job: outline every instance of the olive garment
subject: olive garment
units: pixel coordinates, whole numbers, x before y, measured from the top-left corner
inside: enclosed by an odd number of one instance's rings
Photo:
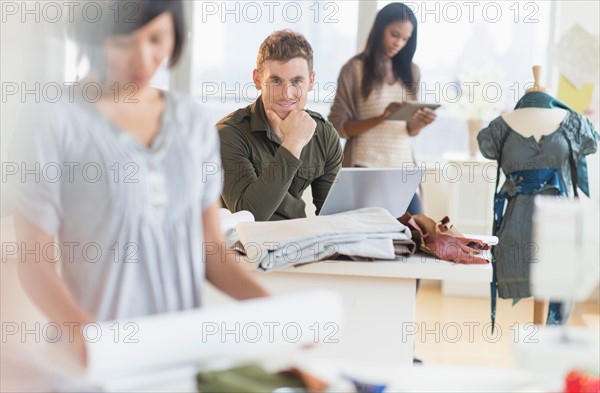
[[[261,95],[253,104],[229,114],[217,123],[221,141],[221,154],[223,167],[224,181],[222,196],[225,206],[232,212],[247,210],[252,213],[257,221],[279,220],[306,217],[304,201],[301,196],[307,187],[311,186],[313,201],[318,215],[343,160],[343,152],[338,134],[330,122],[326,121],[320,114],[309,110],[305,110],[317,123],[316,130],[312,138],[302,150],[300,160],[281,145],[281,140],[271,129],[267,120]]]

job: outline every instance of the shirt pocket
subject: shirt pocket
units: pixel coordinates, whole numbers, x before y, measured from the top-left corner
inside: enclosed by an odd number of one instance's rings
[[[290,186],[289,191],[294,197],[300,198],[305,189],[308,188],[315,179],[318,178],[324,174],[324,165],[317,165],[319,166],[307,167],[303,167],[299,168]]]

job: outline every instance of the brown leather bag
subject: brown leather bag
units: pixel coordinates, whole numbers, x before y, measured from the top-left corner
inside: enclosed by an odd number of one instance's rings
[[[440,259],[463,264],[485,264],[490,262],[488,260],[477,256],[483,250],[487,250],[491,247],[485,243],[477,239],[466,238],[460,231],[451,225],[448,217],[445,217],[438,223],[423,214],[412,215],[405,213],[402,217],[398,218],[400,222],[410,228],[413,240],[421,251]]]

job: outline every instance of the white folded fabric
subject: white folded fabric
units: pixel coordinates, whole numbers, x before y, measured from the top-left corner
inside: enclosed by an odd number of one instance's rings
[[[269,222],[248,222],[237,224],[236,229],[239,240],[235,248],[244,254],[247,262],[255,264],[257,270],[270,271],[296,264],[325,260],[337,255],[357,256],[366,258],[387,259],[395,259],[393,240],[411,238],[410,230],[398,221],[384,208],[365,208],[333,215]]]
[[[226,243],[227,247],[231,248],[239,240],[235,229],[236,225],[242,222],[254,222],[255,218],[251,212],[244,210],[236,212],[232,214],[228,209],[224,208],[220,208],[218,211],[219,215],[221,230],[225,238]]]

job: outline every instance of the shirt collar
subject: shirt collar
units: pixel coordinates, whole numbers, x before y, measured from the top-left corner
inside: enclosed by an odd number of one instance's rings
[[[260,131],[271,131],[270,126],[267,119],[262,100],[262,95],[251,105],[250,122],[250,128],[251,132]]]

